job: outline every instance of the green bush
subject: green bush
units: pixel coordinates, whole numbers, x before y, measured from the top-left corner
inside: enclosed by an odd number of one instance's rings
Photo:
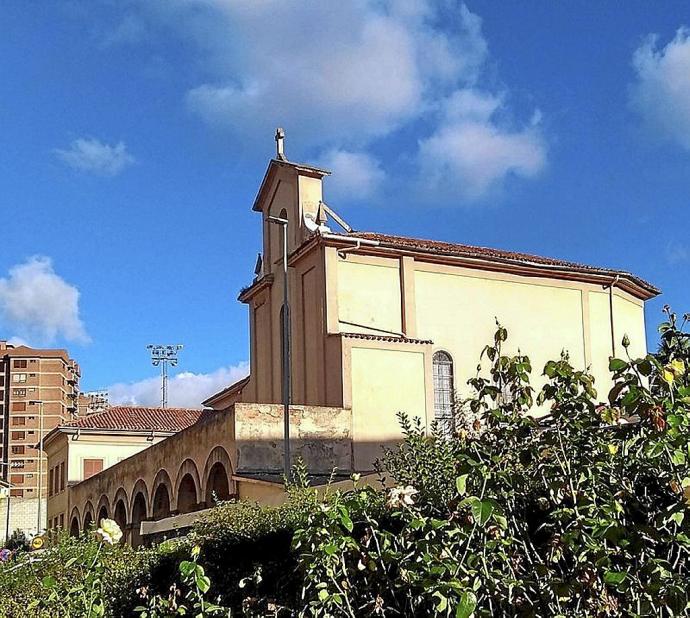
[[[529,384],[531,365],[526,355],[507,356],[501,351],[508,334],[499,324],[493,344],[482,352],[490,367],[469,382],[477,393],[459,406],[454,433],[426,436],[420,425],[403,418],[405,443],[385,455],[382,468],[400,484],[388,491],[385,505],[380,494],[364,487],[338,495],[316,512],[296,535],[295,546],[305,578],[302,611],[313,616],[359,616],[390,615],[419,616],[669,616],[690,614],[690,463],[690,392],[688,335],[684,330],[688,316],[679,324],[671,311],[661,329],[662,343],[659,353],[640,359],[610,359],[614,385],[605,404],[597,403],[592,376],[572,368],[567,355],[544,366],[547,383],[535,399],[549,414],[538,420],[528,415],[534,394]]]
[[[531,364],[528,356],[503,354],[508,334],[499,324],[493,343],[485,348],[477,375],[470,382],[475,395],[459,404],[451,433],[436,427],[429,437],[419,422],[401,416],[405,442],[384,454],[379,467],[389,486],[386,492],[356,485],[354,491],[332,492],[322,501],[311,488],[291,488],[283,506],[263,507],[248,503],[226,503],[208,512],[186,538],[139,550],[99,543],[91,534],[75,540],[63,535],[45,552],[26,554],[0,567],[0,615],[82,616],[84,606],[109,616],[235,615],[254,616],[525,616],[677,616],[690,614],[690,363],[690,335],[684,331],[690,315],[680,320],[668,310],[658,352],[637,360],[627,356],[629,342],[623,338],[624,357],[609,361],[614,383],[604,404],[599,401],[591,375],[573,368],[566,354],[543,367],[547,382],[538,394],[530,387]],[[548,414],[538,419],[528,415],[535,401]]]

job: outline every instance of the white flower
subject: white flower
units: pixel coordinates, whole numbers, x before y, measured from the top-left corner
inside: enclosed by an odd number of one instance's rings
[[[392,488],[389,492],[387,503],[388,508],[399,508],[403,506],[412,506],[414,503],[414,497],[419,491],[410,485],[406,485],[408,486]]]
[[[96,531],[97,538],[105,543],[112,545],[119,543],[123,535],[122,531],[116,521],[105,518],[100,520],[100,526]]]

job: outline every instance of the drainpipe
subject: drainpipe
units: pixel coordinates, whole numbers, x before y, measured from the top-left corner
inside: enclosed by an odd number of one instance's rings
[[[378,247],[380,243],[374,240],[358,238],[355,236],[345,236],[337,234],[326,233],[321,236],[326,239],[341,241],[351,243],[355,243],[353,247],[338,250],[337,254],[341,257],[345,257],[346,254],[357,251],[363,246],[369,246]]]
[[[612,356],[615,357],[616,355],[615,333],[614,326],[613,296],[613,289],[619,280],[621,276],[616,275],[609,285],[604,287],[605,290],[608,286],[609,293],[609,306],[610,322],[611,342]]]

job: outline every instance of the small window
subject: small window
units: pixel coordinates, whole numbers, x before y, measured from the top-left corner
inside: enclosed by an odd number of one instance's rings
[[[26,424],[26,417],[20,416],[14,416],[16,417],[12,417],[12,424],[16,426],[22,426]]]
[[[14,440],[24,440],[25,438],[25,432],[16,431],[12,431],[14,432],[11,432],[11,439]]]
[[[12,446],[11,449],[12,454],[18,455],[22,455],[25,454],[25,447],[23,446]]]
[[[24,493],[22,489],[11,489],[10,494],[11,497],[23,497]]]
[[[13,374],[13,382],[18,383],[25,383],[27,380],[27,374],[25,373],[21,373],[17,374]]]
[[[440,430],[444,433],[452,433],[454,426],[454,416],[453,412],[454,402],[454,374],[452,357],[447,353],[443,351],[437,351],[433,356],[432,362],[433,370],[434,402],[434,412],[435,418]]]
[[[21,412],[26,411],[26,402],[13,402],[12,405],[12,411],[15,412]]]
[[[87,479],[103,470],[103,459],[83,459],[83,480]]]
[[[13,365],[14,368],[27,368],[27,360],[14,360]]]

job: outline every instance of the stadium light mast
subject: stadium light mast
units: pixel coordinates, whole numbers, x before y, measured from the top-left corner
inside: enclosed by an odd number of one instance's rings
[[[161,370],[161,378],[162,382],[161,389],[161,407],[167,408],[167,397],[168,365],[173,367],[177,365],[177,355],[179,350],[183,349],[183,345],[179,344],[150,344],[146,346],[150,353],[153,366],[160,366]]]

